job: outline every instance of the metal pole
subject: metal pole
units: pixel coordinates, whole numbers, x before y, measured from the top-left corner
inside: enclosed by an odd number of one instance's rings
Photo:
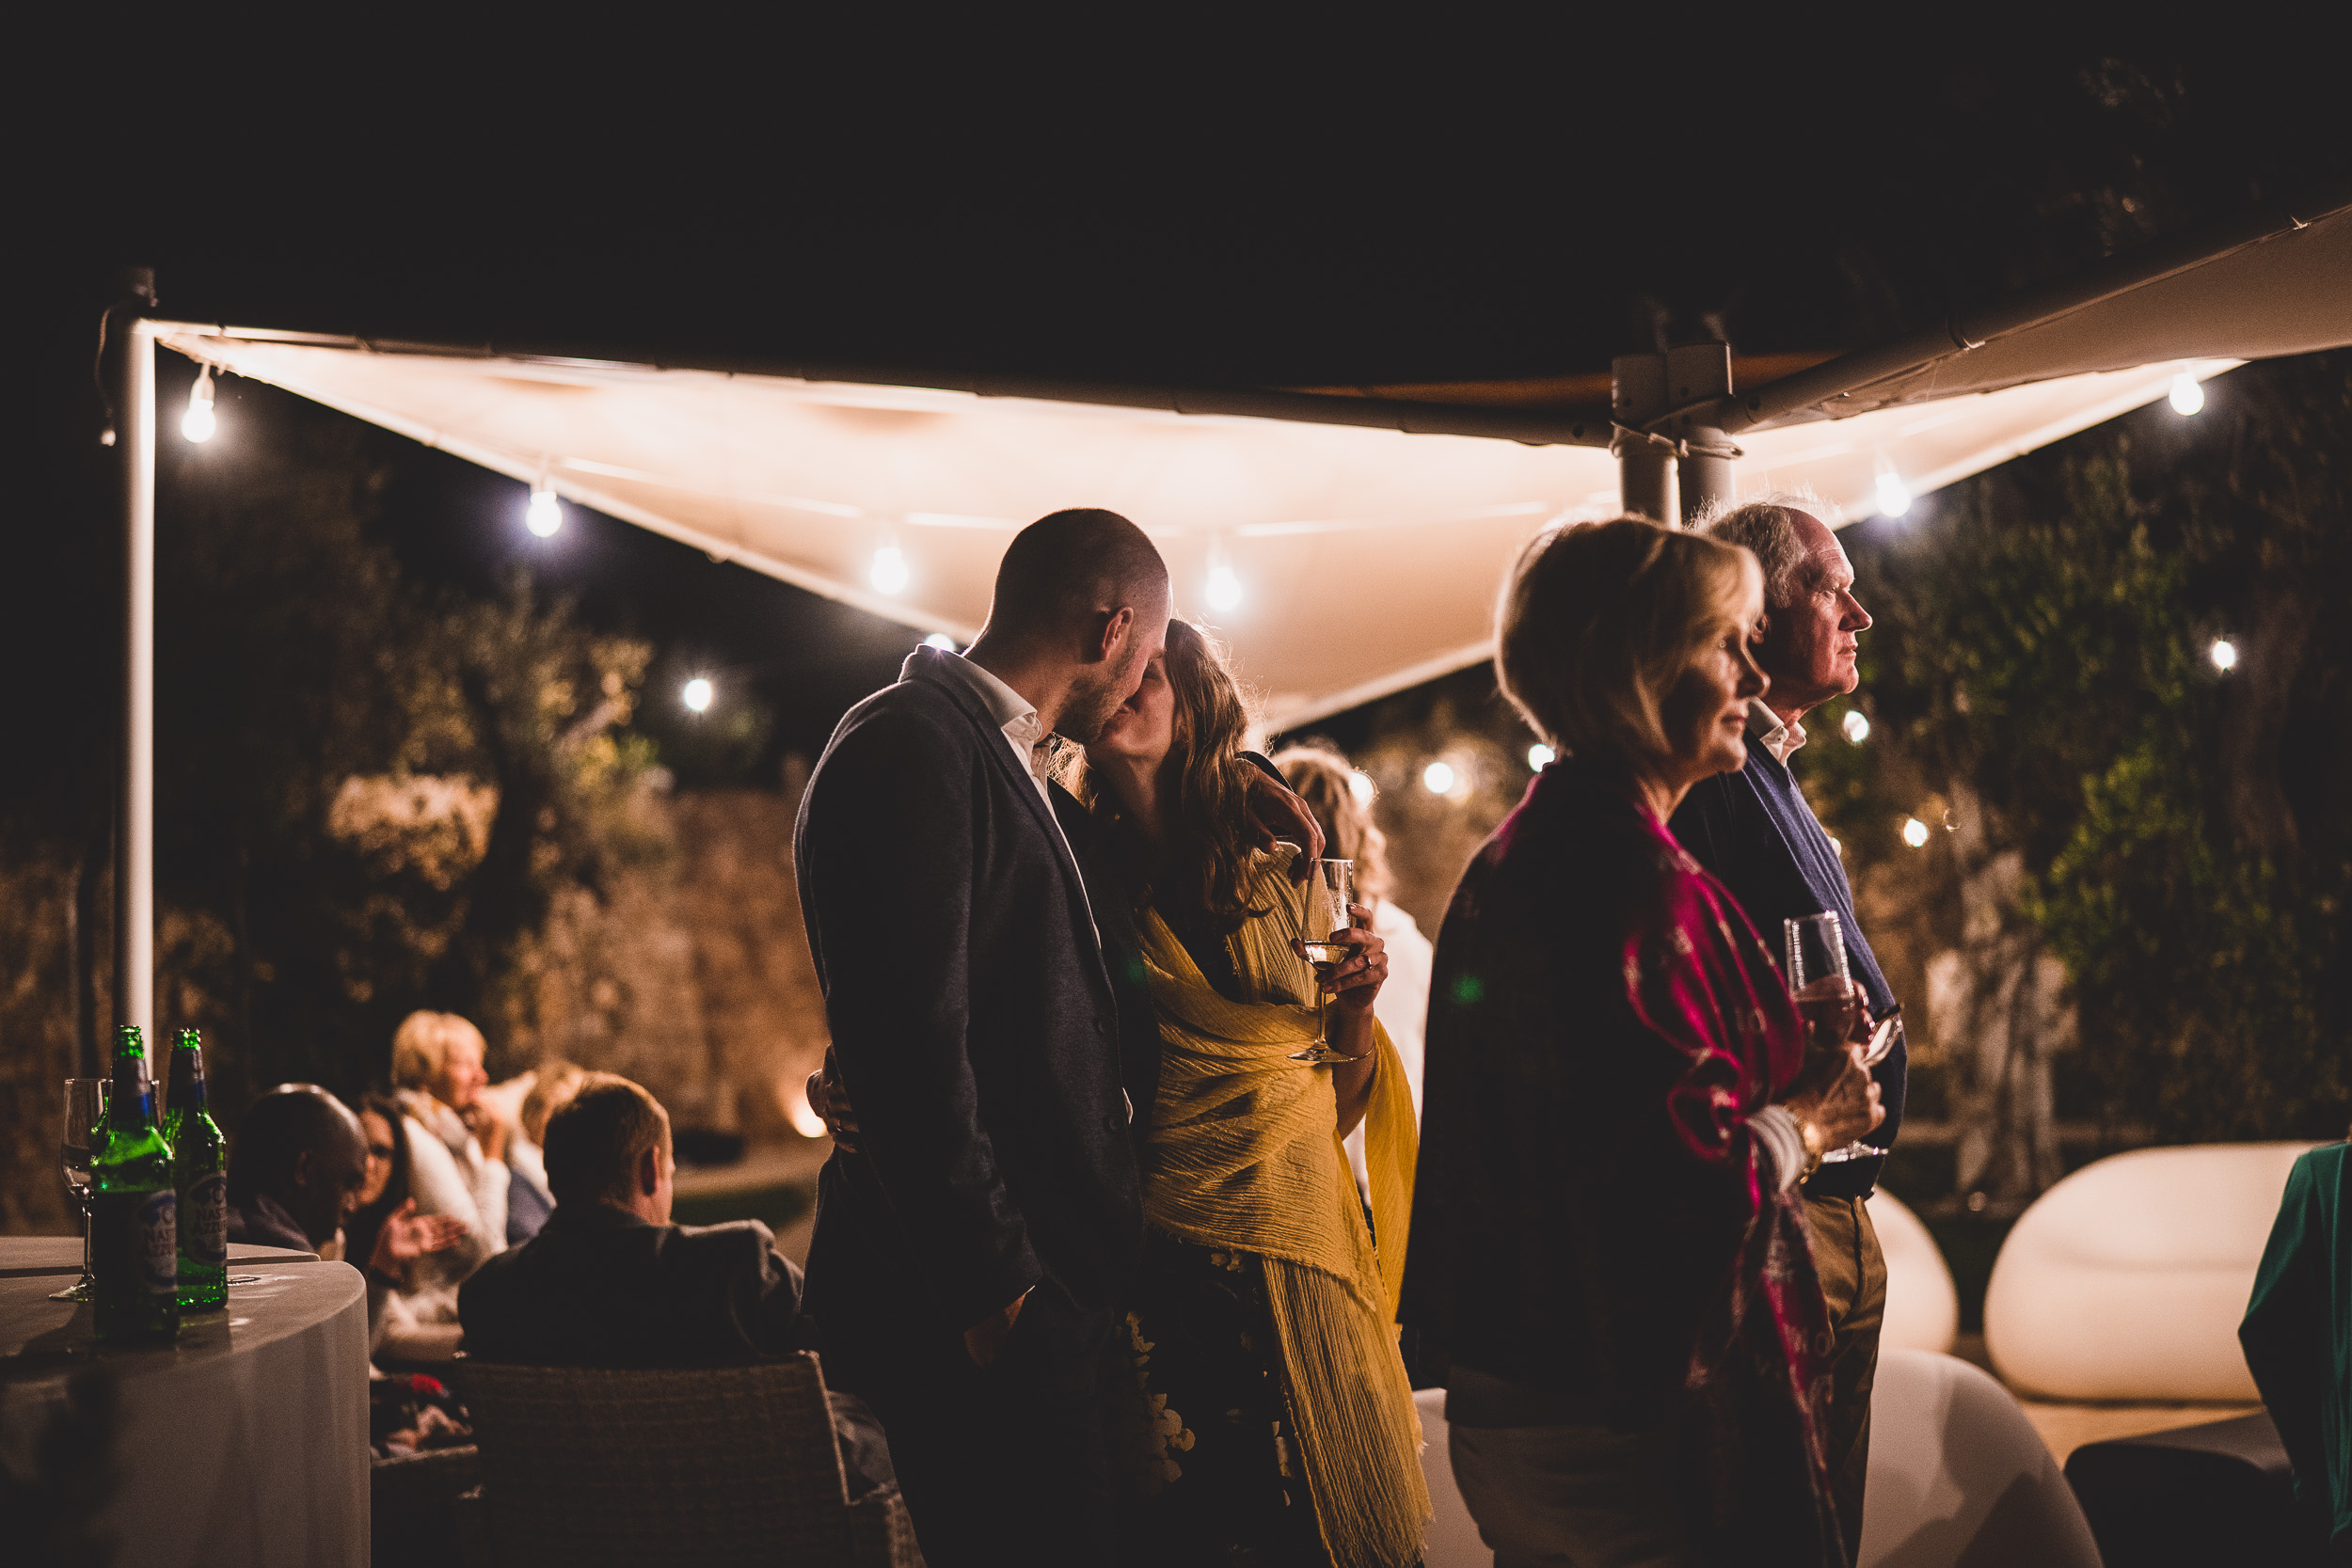
[[[1621,507],[1624,512],[1672,524],[1679,515],[1677,471],[1675,451],[1670,445],[1630,437],[1619,445]]]
[[[122,453],[124,555],[121,708],[116,803],[113,1000],[115,1022],[142,1028],[152,1065],[156,1047],[154,1028],[153,773],[155,395],[153,338],[145,320],[133,320],[122,342],[117,380],[117,440]]]
[[[1720,429],[1693,424],[1679,432],[1690,447],[1679,459],[1680,520],[1687,524],[1712,505],[1730,502],[1734,492],[1733,467],[1727,437]]]

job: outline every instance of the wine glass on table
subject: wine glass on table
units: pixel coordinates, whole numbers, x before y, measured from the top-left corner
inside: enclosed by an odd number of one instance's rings
[[[1338,968],[1348,960],[1354,949],[1344,939],[1353,922],[1349,908],[1356,902],[1352,860],[1319,859],[1308,881],[1301,925],[1302,945],[1315,974],[1318,1027],[1316,1039],[1306,1049],[1289,1054],[1288,1060],[1313,1065],[1351,1061],[1356,1058],[1331,1048],[1328,1042],[1328,1005],[1324,990]]]
[[[67,1185],[81,1212],[85,1244],[82,1275],[72,1287],[51,1294],[53,1300],[84,1301],[91,1299],[95,1285],[91,1255],[91,1168],[94,1148],[104,1135],[103,1122],[106,1109],[110,1081],[104,1078],[73,1077],[65,1080],[65,1100],[61,1142],[61,1164]]]
[[[1850,994],[1852,989],[1839,916],[1833,911],[1788,919],[1784,922],[1788,984],[1793,994],[1801,1003]],[[1877,1021],[1860,1064],[1867,1070],[1884,1058],[1902,1037],[1899,1004]],[[1841,1163],[1885,1152],[1860,1139],[1843,1147],[1822,1152],[1822,1163]]]

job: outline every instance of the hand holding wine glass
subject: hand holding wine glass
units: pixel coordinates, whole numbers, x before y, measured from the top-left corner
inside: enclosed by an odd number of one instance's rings
[[[1299,929],[1302,934],[1294,947],[1314,969],[1318,1015],[1318,1037],[1310,1046],[1288,1056],[1293,1061],[1314,1066],[1357,1060],[1356,1055],[1335,1049],[1330,1042],[1328,997],[1365,989],[1368,966],[1358,955],[1367,942],[1377,943],[1379,939],[1358,926],[1359,913],[1368,922],[1370,912],[1356,902],[1352,861],[1327,859],[1318,860],[1308,880]],[[1370,999],[1342,1003],[1359,1014],[1370,1006]],[[1381,974],[1385,975],[1385,956],[1380,957]]]

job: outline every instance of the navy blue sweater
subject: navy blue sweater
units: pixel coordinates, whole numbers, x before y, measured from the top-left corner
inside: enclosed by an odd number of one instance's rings
[[[1838,914],[1852,976],[1866,989],[1873,1015],[1882,1014],[1896,1001],[1859,926],[1850,885],[1837,852],[1785,765],[1774,758],[1751,725],[1746,767],[1737,772],[1715,775],[1693,785],[1669,825],[1677,839],[1729,889],[1776,955],[1783,945],[1782,926],[1787,918],[1827,911]],[[1884,1161],[1873,1158],[1824,1164],[1804,1188],[1808,1197],[1861,1197],[1872,1191]],[[1891,1148],[1901,1121],[1908,1054],[1900,1042],[1872,1071],[1881,1086],[1886,1119],[1867,1139],[1878,1148]]]

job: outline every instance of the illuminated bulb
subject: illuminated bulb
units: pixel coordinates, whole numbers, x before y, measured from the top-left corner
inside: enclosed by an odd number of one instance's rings
[[[2204,395],[2201,382],[2184,372],[2175,377],[2169,389],[2169,400],[2175,412],[2184,417],[2197,415],[2204,405]]]
[[[1890,517],[1899,517],[1909,510],[1913,497],[1899,475],[1889,471],[1879,474],[1876,483],[1877,502],[1882,515]]]
[[[1555,758],[1556,753],[1552,748],[1543,743],[1537,743],[1531,746],[1527,754],[1528,766],[1534,770],[1539,771],[1549,765]]]
[[[191,388],[189,404],[182,424],[183,436],[192,443],[201,443],[210,439],[216,432],[217,424],[214,404],[215,399],[211,367],[204,366]]]
[[[1927,825],[1913,816],[1905,820],[1901,830],[1901,835],[1905,843],[1915,848],[1924,847],[1931,834]]]
[[[1373,802],[1376,793],[1376,786],[1370,775],[1361,769],[1355,769],[1349,774],[1348,784],[1351,794],[1359,804],[1368,806]]]
[[[904,590],[910,579],[910,573],[902,551],[895,546],[885,546],[875,551],[870,570],[870,581],[876,590],[886,594],[896,594]]]
[[[1456,776],[1454,768],[1441,761],[1436,761],[1427,765],[1422,776],[1422,781],[1425,789],[1434,794],[1442,795],[1448,794],[1454,787]]]
[[[532,534],[542,538],[551,537],[560,531],[564,520],[561,503],[553,491],[543,484],[532,489],[526,513],[526,526]]]
[[[1243,597],[1243,586],[1232,566],[1219,564],[1212,568],[1207,578],[1205,595],[1210,608],[1220,612],[1231,611],[1238,607]]]
[[[697,713],[705,712],[710,707],[714,694],[712,683],[707,678],[696,677],[686,682],[682,693],[682,701],[689,709]]]
[[[2227,672],[2234,668],[2238,658],[2238,652],[2233,642],[2226,639],[2216,639],[2209,648],[2209,657],[2217,670]]]
[[[1851,743],[1859,744],[1867,738],[1871,727],[1866,716],[1858,710],[1848,710],[1841,722],[1841,730],[1846,739]]]
[[[946,634],[936,632],[928,636],[924,641],[924,645],[930,648],[952,653],[956,651],[956,645],[954,640]]]

